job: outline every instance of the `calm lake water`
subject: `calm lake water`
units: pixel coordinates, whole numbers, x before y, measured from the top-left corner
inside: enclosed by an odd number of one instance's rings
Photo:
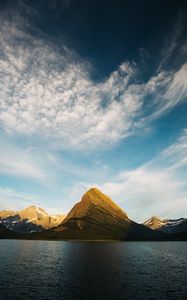
[[[30,241],[0,240],[0,299],[91,299],[133,299],[139,299],[143,300],[150,299],[187,299],[187,242],[104,242],[98,243],[94,242]]]

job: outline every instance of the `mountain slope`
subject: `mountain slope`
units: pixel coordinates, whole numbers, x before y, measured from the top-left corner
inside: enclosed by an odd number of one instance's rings
[[[187,219],[183,218],[175,219],[166,219],[162,220],[155,216],[142,223],[146,226],[154,230],[158,230],[169,234],[176,234],[184,232],[187,232]]]
[[[34,206],[30,206],[20,211],[0,211],[0,223],[10,230],[21,233],[39,232],[50,228],[59,225],[65,217],[64,215],[50,216],[41,208]]]
[[[15,235],[12,231],[8,229],[4,226],[0,224],[0,239],[9,238],[14,238],[15,236]]]
[[[130,220],[125,212],[118,206],[108,197],[96,188],[92,188],[84,194],[80,202],[75,205],[64,220],[61,225],[58,226],[45,233],[46,236],[63,239],[74,239],[97,240],[103,239],[114,240],[149,239],[153,238],[160,236],[159,234],[150,229],[143,225],[138,224]]]

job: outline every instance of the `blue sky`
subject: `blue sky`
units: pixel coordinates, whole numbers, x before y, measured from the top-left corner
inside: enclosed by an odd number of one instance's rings
[[[186,18],[187,8],[185,1],[123,1],[95,2],[66,0],[62,1],[22,1],[0,1],[0,146],[0,209],[21,209],[31,204],[43,207],[50,213],[67,213],[74,203],[80,200],[83,193],[92,186],[96,186],[118,203],[128,214],[130,218],[140,222],[154,215],[166,218],[186,217],[187,213],[187,52]]]

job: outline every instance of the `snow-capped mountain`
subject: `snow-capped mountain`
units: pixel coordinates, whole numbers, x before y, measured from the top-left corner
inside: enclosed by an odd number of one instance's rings
[[[187,232],[187,220],[186,218],[172,219],[165,219],[163,220],[157,217],[153,216],[153,217],[144,222],[143,224],[148,227],[155,230],[159,230],[164,232],[167,233],[174,233]]]
[[[65,215],[56,215],[52,216],[48,215],[44,209],[34,206],[30,206],[20,211],[11,211],[3,210],[5,211],[0,211],[0,223],[10,230],[17,232],[24,233],[37,232],[57,226],[62,222],[65,217]]]

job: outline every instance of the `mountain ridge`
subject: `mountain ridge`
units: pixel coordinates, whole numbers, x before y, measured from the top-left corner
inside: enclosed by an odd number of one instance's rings
[[[187,219],[183,218],[176,220],[162,220],[155,216],[149,219],[142,224],[138,224],[129,218],[126,212],[122,209],[109,197],[93,186],[82,196],[81,200],[74,205],[65,218],[58,223],[54,223],[48,224],[44,227],[39,227],[31,232],[31,229],[25,231],[19,230],[20,234],[13,235],[13,231],[6,231],[4,227],[0,231],[0,236],[6,237],[6,235],[12,238],[28,239],[55,240],[115,240],[119,240],[123,241],[127,240],[131,241],[136,240],[186,240],[187,236],[186,223]],[[21,226],[29,226],[31,225],[38,226],[47,219],[49,222],[49,216],[44,209],[31,205],[20,212],[20,215],[16,215],[17,211],[0,211],[0,225],[3,226],[2,219],[3,214],[5,223],[12,221],[12,224],[16,224],[22,222]],[[165,232],[164,230],[160,230],[161,226],[165,226],[166,221],[178,226],[178,230]],[[35,221],[36,215],[39,219],[37,224],[32,223],[31,220]],[[25,219],[26,216],[31,219]],[[16,228],[8,228],[14,230]],[[23,217],[21,221],[19,219]]]
[[[51,216],[42,208],[32,205],[31,205],[19,211],[7,210],[0,211],[0,223],[10,230],[21,233],[25,233],[42,231],[48,229],[57,225],[61,223],[65,216],[66,215],[59,215]]]
[[[169,219],[161,219],[155,216],[152,217],[144,222],[143,224],[148,227],[154,230],[158,230],[166,233],[170,233],[173,234],[181,232],[187,232],[187,218]]]

